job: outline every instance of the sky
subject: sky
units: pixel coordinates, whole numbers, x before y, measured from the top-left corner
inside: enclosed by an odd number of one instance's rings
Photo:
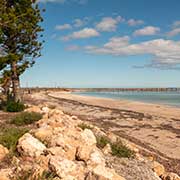
[[[42,51],[42,55],[36,62],[33,68],[28,69],[21,77],[22,82],[22,86],[34,87],[38,86],[45,87],[111,87],[180,87],[180,0],[38,0],[39,7],[47,9],[42,14],[44,21],[41,26],[45,29],[43,33],[45,42]]]

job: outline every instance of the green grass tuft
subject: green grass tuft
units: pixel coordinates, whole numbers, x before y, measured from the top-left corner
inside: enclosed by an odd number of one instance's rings
[[[101,136],[100,137],[96,137],[97,141],[97,147],[101,149],[103,149],[107,144],[111,144],[109,139],[107,137]]]
[[[134,158],[135,154],[134,152],[124,145],[123,146],[122,142],[118,141],[120,142],[112,143],[111,145],[112,155],[115,156],[122,158],[123,157],[130,158]]]
[[[0,144],[1,144],[6,147],[10,150],[10,153],[14,153],[16,150],[16,146],[19,138],[25,134],[27,131],[28,133],[28,129],[24,129],[24,128],[22,129],[16,128],[10,127],[12,128],[3,128],[5,129],[1,128],[0,131]]]
[[[83,130],[88,129],[92,130],[93,128],[90,126],[84,123],[82,123],[77,126]]]
[[[21,112],[25,109],[25,105],[22,103],[18,101],[19,102],[9,101],[6,103],[5,110],[8,112]]]
[[[116,156],[122,158],[122,157],[129,158],[133,158],[135,157],[135,153],[127,147],[124,145],[123,145],[121,141],[115,142],[117,143],[112,143],[109,138],[108,138],[104,136],[98,136],[96,137],[97,141],[97,144],[96,144],[98,148],[102,149],[108,144],[110,144],[113,157],[114,156]]]
[[[41,119],[42,119],[42,114],[34,112],[22,112],[22,113],[14,117],[11,121],[11,123],[16,125],[19,126],[31,124]]]

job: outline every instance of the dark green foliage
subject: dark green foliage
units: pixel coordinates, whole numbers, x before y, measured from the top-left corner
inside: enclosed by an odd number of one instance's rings
[[[17,178],[16,176],[16,180],[53,180],[56,176],[57,178],[56,174],[50,171],[45,171],[40,175],[37,177],[32,177],[33,173],[33,171],[29,170],[31,171],[22,172],[20,175],[19,173]]]
[[[31,124],[41,119],[42,119],[42,114],[35,112],[22,112],[22,113],[14,117],[11,121],[11,123],[16,125],[19,126]]]
[[[35,63],[35,59],[41,56],[40,52],[42,45],[41,39],[42,35],[40,34],[43,30],[40,25],[43,20],[41,16],[40,10],[36,1],[26,0],[1,0],[0,3],[0,45],[1,49],[0,64],[0,80],[3,87],[10,87],[10,83],[13,89],[12,96],[14,101],[20,100],[20,94],[19,89],[20,85],[19,81],[19,77],[26,69],[30,67]]]
[[[22,112],[25,108],[24,104],[18,101],[19,102],[9,101],[8,101],[6,105],[5,111],[6,110],[8,112]]]
[[[21,136],[27,132],[28,132],[28,130],[23,128],[24,129],[16,128],[12,128],[14,127],[9,128],[5,127],[7,128],[1,128],[0,131],[0,144],[1,144],[6,147],[10,150],[10,152],[14,153],[16,149],[16,147],[18,140]]]
[[[122,158],[122,157],[129,158],[134,158],[134,154],[135,156],[134,152],[124,145],[123,145],[121,141],[115,142],[117,143],[112,143],[107,137],[103,136],[98,136],[100,137],[96,137],[97,141],[97,147],[101,149],[102,149],[108,144],[110,144],[113,157],[114,156],[116,156]]]
[[[110,141],[107,137],[101,136],[96,138],[97,140],[97,147],[101,149],[105,147],[109,142],[110,145]]]
[[[118,142],[111,144],[112,155],[114,156],[121,157],[119,158],[123,157],[130,158],[134,158],[134,154],[135,155],[133,151],[128,148],[124,145],[123,146],[122,142]]]
[[[77,126],[83,130],[88,129],[92,130],[93,128],[90,126],[84,123],[82,123]]]

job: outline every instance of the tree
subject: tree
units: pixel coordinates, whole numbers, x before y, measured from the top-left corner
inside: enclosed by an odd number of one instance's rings
[[[30,67],[35,63],[35,59],[41,56],[41,52],[40,51],[42,47],[42,43],[39,39],[43,36],[39,33],[43,31],[39,23],[43,21],[41,14],[38,4],[33,1],[29,0],[1,0],[0,5],[0,64],[0,68],[2,79],[7,79],[11,81],[13,91],[12,95],[15,102],[21,100],[20,93],[20,75],[25,72],[26,69]],[[9,76],[9,78],[6,77]]]

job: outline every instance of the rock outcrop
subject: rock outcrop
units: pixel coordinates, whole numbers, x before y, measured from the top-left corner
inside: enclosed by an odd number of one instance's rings
[[[9,180],[18,177],[22,178],[25,173],[30,171],[29,179],[41,179],[45,173],[51,175],[53,179],[72,180],[132,180],[129,176],[126,177],[109,165],[107,157],[111,157],[111,145],[107,144],[102,150],[97,147],[96,134],[106,136],[114,143],[118,138],[112,134],[106,134],[96,127],[93,130],[85,128],[84,130],[79,127],[79,124],[84,123],[76,117],[64,114],[61,110],[55,109],[51,109],[46,106],[42,107],[31,106],[27,111],[39,112],[43,114],[43,118],[35,124],[38,127],[23,135],[18,141],[17,150],[21,156],[17,158],[14,156],[14,167],[11,169],[0,169],[0,180]],[[179,176],[173,173],[166,173],[164,166],[155,161],[151,161],[148,171],[150,175],[148,179],[156,180],[160,179],[167,180],[178,180]],[[137,147],[125,141],[124,144],[132,150],[136,155],[136,161],[146,164],[145,158],[140,155]],[[0,145],[0,161],[5,157],[8,152],[7,149]],[[145,174],[141,179],[146,178]],[[128,159],[126,161],[128,164]]]

